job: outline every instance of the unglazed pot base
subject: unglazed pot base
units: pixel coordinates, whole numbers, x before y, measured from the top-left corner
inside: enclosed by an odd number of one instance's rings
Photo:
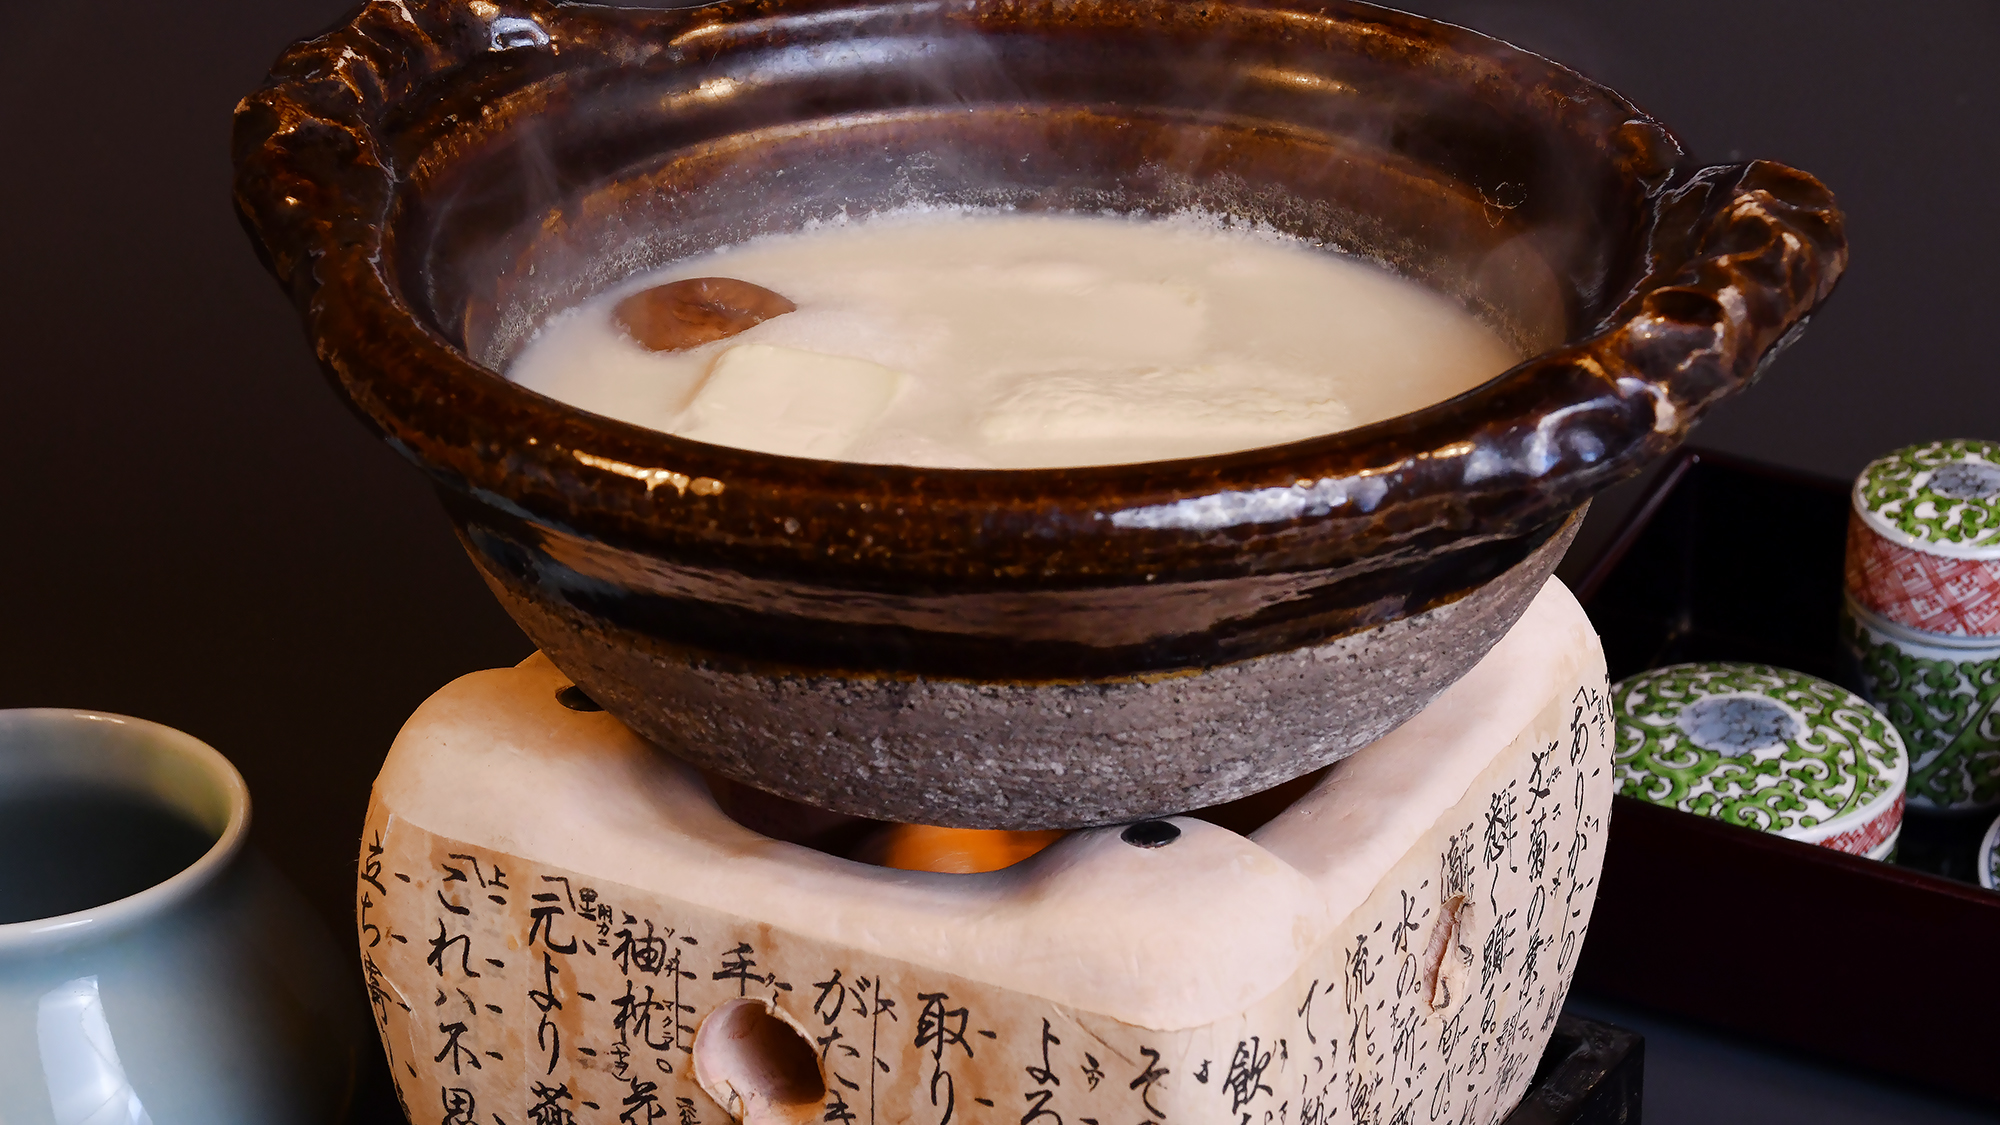
[[[405,1105],[415,1121],[538,1120],[558,1108],[581,1122],[649,1121],[914,1123],[1065,1120],[1230,1122],[1288,1111],[1291,1119],[1499,1121],[1524,1091],[1560,1010],[1592,907],[1611,792],[1604,661],[1591,626],[1567,591],[1551,581],[1508,636],[1419,716],[1334,768],[1314,790],[1248,838],[1187,817],[1163,846],[1135,846],[1116,827],[1076,832],[1025,863],[985,875],[937,875],[869,867],[763,837],[724,817],[698,774],[600,713],[574,713],[555,700],[568,681],[543,658],[461,679],[425,703],[400,735],[377,782],[360,857],[359,941],[376,1016]]]
[[[1514,624],[1563,556],[1578,523],[1575,519],[1513,568],[1454,602],[1320,645],[1179,674],[1079,682],[988,682],[737,667],[654,644],[638,634],[595,629],[517,591],[482,567],[490,586],[527,633],[561,669],[634,729],[686,761],[802,803],[874,819],[965,827],[1024,829],[1081,827],[1177,813],[1261,792],[1344,757],[1395,728],[1463,674]]]

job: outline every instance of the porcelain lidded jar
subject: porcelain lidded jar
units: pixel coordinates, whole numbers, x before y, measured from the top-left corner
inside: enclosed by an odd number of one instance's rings
[[[1884,860],[1893,853],[1901,826],[1909,759],[1899,733],[1882,714],[1853,692],[1805,674],[1758,664],[1692,663],[1658,668],[1623,680],[1611,690],[1616,734],[1614,763],[1622,795],[1853,854]]]
[[[1848,541],[1842,635],[1858,686],[1898,726],[1912,754],[1910,801],[1915,806],[1956,811],[2000,804],[2000,441],[1953,440],[1910,446],[1871,463],[1856,480]]]

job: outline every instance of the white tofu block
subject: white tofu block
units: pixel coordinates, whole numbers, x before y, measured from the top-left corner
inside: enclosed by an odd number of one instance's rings
[[[1180,834],[1162,846],[1135,847],[1114,827],[1077,831],[1011,869],[953,876],[867,866],[761,836],[725,816],[699,774],[634,736],[607,713],[574,713],[556,701],[568,680],[543,657],[461,678],[425,703],[399,734],[373,790],[357,883],[359,938],[371,1001],[397,1083],[415,1121],[744,1122],[754,1125],[1055,1125],[1408,1122],[1495,1125],[1524,1093],[1562,1006],[1595,897],[1612,789],[1608,693],[1595,630],[1568,591],[1552,579],[1514,628],[1473,670],[1402,727],[1334,766],[1310,792],[1249,837],[1188,817],[1169,818]]]
[[[1212,364],[1194,368],[1145,368],[1117,371],[1058,371],[1024,377],[983,413],[978,425],[981,438],[996,444],[1061,442],[1150,443],[1170,450],[1183,443],[1221,443],[1246,448],[1304,438],[1347,428],[1352,414],[1324,379],[1242,365]]]
[[[901,372],[865,360],[773,345],[749,344],[726,348],[714,361],[707,377],[673,431],[694,440],[777,454],[831,459],[840,457],[895,398],[906,378]]]

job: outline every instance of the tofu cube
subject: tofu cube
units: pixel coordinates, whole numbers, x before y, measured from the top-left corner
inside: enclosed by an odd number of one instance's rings
[[[907,378],[902,372],[864,360],[772,345],[746,344],[725,349],[712,363],[709,373],[673,431],[691,439],[777,454],[827,459],[841,458],[861,433],[891,405]]]

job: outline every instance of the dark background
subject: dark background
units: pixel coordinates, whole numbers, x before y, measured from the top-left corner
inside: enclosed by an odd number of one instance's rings
[[[426,695],[463,672],[517,661],[530,649],[466,563],[428,486],[346,412],[318,374],[291,308],[258,265],[229,208],[229,113],[285,44],[339,19],[347,0],[11,3],[0,49],[0,258],[7,276],[0,308],[0,706],[76,706],[136,714],[193,732],[235,760],[256,795],[255,841],[302,887],[346,945],[356,839],[372,776],[401,722]],[[1988,345],[2000,292],[1996,175],[2000,170],[2000,9],[1988,0],[1885,4],[1694,0],[1668,5],[1575,0],[1500,3],[1442,0],[1413,6],[1558,58],[1606,82],[1673,127],[1706,160],[1768,157],[1815,172],[1837,192],[1849,216],[1854,268],[1817,324],[1754,391],[1718,409],[1696,437],[1701,444],[1843,478],[1891,447],[1933,437],[2000,437],[2000,385]],[[1711,1038],[1634,1011],[1613,1012],[1652,1034],[1650,1116],[1663,1120],[1971,1120],[1971,1111]],[[1577,554],[1586,553],[1633,493],[1626,487],[1602,500]]]

